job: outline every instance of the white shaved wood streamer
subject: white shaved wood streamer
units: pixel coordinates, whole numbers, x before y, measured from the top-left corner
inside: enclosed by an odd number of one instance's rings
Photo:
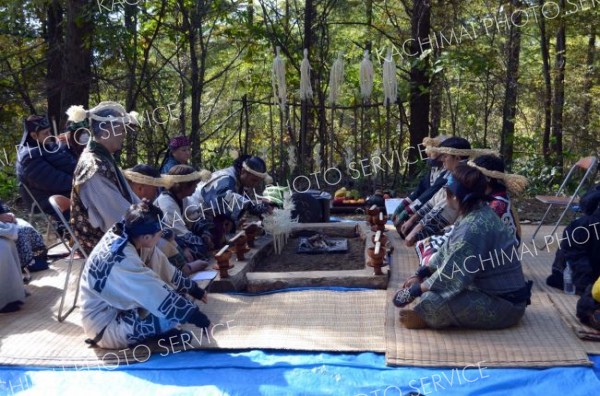
[[[351,168],[350,167],[351,162],[353,162],[354,157],[354,153],[352,147],[345,147],[344,149],[345,153],[344,158],[345,164],[347,169]]]
[[[275,99],[280,106],[282,113],[286,114],[285,113],[285,109],[287,102],[287,90],[285,78],[285,64],[284,60],[280,56],[280,47],[276,47],[276,56],[273,63],[272,72],[272,85]]]
[[[274,209],[272,214],[266,215],[263,220],[263,227],[265,231],[273,236],[273,244],[274,252],[279,255],[282,251],[286,243],[292,228],[293,224],[298,222],[298,218],[292,219],[291,213],[295,208],[295,206],[291,199],[291,194],[287,191],[284,195],[283,209]]]
[[[295,146],[291,145],[287,148],[288,154],[288,164],[290,168],[290,172],[292,172],[295,170],[297,163],[296,154],[296,150]]]
[[[377,149],[375,149],[372,155],[372,157],[376,157],[380,158],[381,156],[381,151],[378,147]],[[374,175],[377,175],[378,173],[378,167],[374,167],[373,172]]]
[[[313,93],[311,84],[310,79],[310,73],[311,67],[308,58],[308,50],[304,48],[304,56],[301,64],[300,71],[301,76],[300,81],[300,99],[305,100],[312,99]]]
[[[321,168],[321,155],[320,157],[321,144],[319,143],[317,143],[314,148],[314,152],[313,157],[315,164],[315,165],[319,171]]]
[[[370,58],[369,50],[365,50],[363,58],[360,65],[360,94],[363,99],[367,99],[371,97],[373,89],[374,73],[374,68]]]
[[[384,104],[392,104],[396,102],[397,98],[397,87],[396,66],[393,57],[391,48],[388,48],[386,57],[384,58],[383,69],[383,80],[384,100]]]
[[[334,62],[331,69],[330,73],[329,86],[329,95],[328,99],[331,104],[337,104],[344,76],[344,62],[340,51],[337,58]]]

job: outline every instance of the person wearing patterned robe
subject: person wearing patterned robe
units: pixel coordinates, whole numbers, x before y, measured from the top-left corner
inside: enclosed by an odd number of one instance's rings
[[[392,221],[401,237],[404,237],[400,231],[402,224],[411,216],[425,203],[445,185],[446,181],[445,176],[447,172],[443,167],[443,163],[440,159],[438,154],[431,153],[428,157],[426,162],[430,169],[421,179],[417,187],[408,197],[404,198],[394,211],[392,215]],[[448,137],[444,136],[439,136],[435,138],[426,137],[423,141],[423,145],[425,148],[433,146],[437,147]]]
[[[485,155],[468,162],[468,165],[476,168],[486,176],[487,180],[487,185],[485,193],[488,204],[515,238],[517,245],[520,245],[521,239],[521,232],[518,217],[511,203],[508,193],[515,194],[521,194],[527,186],[527,179],[520,175],[506,173],[504,170],[504,163],[503,159],[494,155]],[[427,265],[431,259],[435,254],[448,239],[453,230],[454,226],[446,227],[444,235],[435,235],[418,241],[415,248],[419,257],[420,265]]]
[[[15,242],[18,237],[18,226],[11,222],[4,222],[0,220],[0,252],[3,252],[0,256],[0,313],[12,312],[20,309],[20,305],[24,303],[26,294],[21,273],[21,266],[19,262],[19,256]]]
[[[420,301],[413,309],[401,310],[399,319],[406,328],[444,328],[452,326],[469,328],[496,329],[509,327],[517,323],[523,316],[531,294],[531,282],[526,283],[519,258],[514,234],[509,231],[490,207],[483,202],[487,180],[479,170],[464,164],[457,166],[446,186],[448,205],[459,211],[459,218],[449,239],[431,261],[429,267],[421,267],[415,276],[408,279],[392,300],[397,307],[404,307],[420,296]]]
[[[267,173],[266,164],[261,158],[248,155],[243,155],[235,160],[233,166],[214,172],[209,180],[204,183],[200,183],[192,196],[192,202],[203,208],[204,213],[209,212],[214,218],[213,240],[216,247],[220,247],[224,242],[224,235],[229,232],[234,232],[242,216],[246,211],[254,215],[260,215],[272,210],[267,204],[259,202],[255,189],[263,180],[267,185],[273,181]],[[255,198],[251,198],[254,194]]]
[[[415,215],[402,226],[401,230],[406,236],[406,246],[413,246],[416,242],[429,236],[443,234],[445,227],[452,225],[458,216],[457,211],[447,205],[444,191],[440,190],[436,195],[419,209]],[[453,137],[446,140],[438,147],[431,147],[427,149],[427,153],[439,154],[445,169],[451,172],[461,163],[466,163],[469,157],[476,157],[487,154],[498,155],[494,150],[484,149],[472,149],[469,142],[465,139],[458,137]]]
[[[18,232],[18,237],[15,242],[21,267],[25,267],[29,272],[34,272],[48,269],[47,256],[47,249],[42,236],[33,226],[26,221],[17,217],[11,212],[9,207],[0,199],[0,221],[9,224],[14,224]]]
[[[92,252],[85,266],[80,287],[82,322],[88,343],[102,348],[115,349],[131,346],[150,338],[169,332],[182,323],[191,323],[202,328],[209,328],[210,322],[197,306],[183,295],[187,294],[206,303],[207,299],[206,292],[169,263],[167,257],[155,246],[161,237],[161,226],[158,219],[163,216],[161,210],[145,200],[133,206],[126,212],[124,220],[116,224],[104,236]]]
[[[198,183],[203,177],[201,173],[195,171],[190,165],[176,165],[170,169],[168,176],[162,176],[174,182],[171,186],[161,192],[155,202],[164,213],[163,224],[171,229],[178,246],[183,250],[188,261],[209,259],[209,252],[213,247],[211,231],[213,227],[212,219],[198,214],[195,205],[190,205],[188,199],[194,192]]]
[[[80,122],[87,118],[92,129],[93,137],[79,159],[75,171],[71,196],[71,217],[70,222],[76,237],[88,255],[104,234],[108,230],[121,218],[130,205],[139,202],[139,198],[134,193],[119,169],[113,156],[115,152],[121,149],[127,130],[138,124],[135,117],[126,113],[124,109],[120,104],[113,102],[102,102],[91,110],[85,111],[78,105],[76,110],[68,109],[69,121]]]

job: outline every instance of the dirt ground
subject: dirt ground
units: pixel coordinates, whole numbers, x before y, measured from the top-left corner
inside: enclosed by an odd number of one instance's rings
[[[296,252],[299,242],[298,238],[290,238],[285,246],[281,255],[277,255],[273,254],[268,256],[261,262],[257,266],[253,272],[276,272],[299,271],[319,271],[342,270],[356,270],[363,269],[365,265],[365,258],[364,254],[365,242],[357,237],[348,239],[349,252],[343,253],[309,254],[297,254]]]

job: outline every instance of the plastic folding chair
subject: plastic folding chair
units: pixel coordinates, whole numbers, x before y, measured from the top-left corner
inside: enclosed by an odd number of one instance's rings
[[[70,250],[70,254],[68,260],[68,266],[65,281],[58,313],[58,318],[59,322],[63,322],[76,307],[79,293],[79,287],[84,267],[88,257],[81,245],[75,236],[68,222],[63,215],[63,212],[69,209],[71,202],[69,198],[59,195],[54,195],[49,198],[49,201],[56,214],[71,236],[73,245]],[[63,311],[69,284],[69,282],[74,260],[74,255],[77,250],[83,255],[85,260],[83,264],[81,265],[77,279],[77,285],[73,303],[63,315]]]
[[[579,204],[579,198],[577,195],[584,184],[592,180],[597,171],[598,159],[594,156],[579,159],[570,169],[559,189],[555,195],[537,195],[536,199],[548,205],[549,205],[532,237],[532,242],[535,246],[535,239],[548,214],[553,206],[564,206],[565,208],[561,214],[549,235],[553,235],[566,213],[573,204]],[[583,176],[574,192],[571,196],[567,196],[563,195],[563,191],[576,171],[584,171]],[[544,237],[544,245],[537,248],[541,249],[545,248],[548,240]]]

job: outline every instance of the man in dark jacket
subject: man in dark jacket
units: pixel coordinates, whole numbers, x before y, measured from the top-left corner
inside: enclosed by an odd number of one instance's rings
[[[564,230],[560,244],[560,248],[557,252],[552,268],[552,274],[546,279],[547,285],[563,289],[563,271],[567,262],[571,265],[573,281],[577,295],[582,295],[586,289],[600,277],[600,191],[594,190],[589,191],[581,200],[580,205],[584,215],[570,223]]]
[[[59,194],[69,197],[71,192],[73,175],[76,165],[76,161],[65,146],[59,146],[50,134],[50,125],[46,116],[31,115],[24,123],[25,127],[23,137],[18,147],[18,153],[16,165],[16,171],[19,182],[21,195],[29,206],[32,204],[31,199],[21,185],[26,185],[41,206],[44,212],[54,213],[47,199],[52,195]]]

